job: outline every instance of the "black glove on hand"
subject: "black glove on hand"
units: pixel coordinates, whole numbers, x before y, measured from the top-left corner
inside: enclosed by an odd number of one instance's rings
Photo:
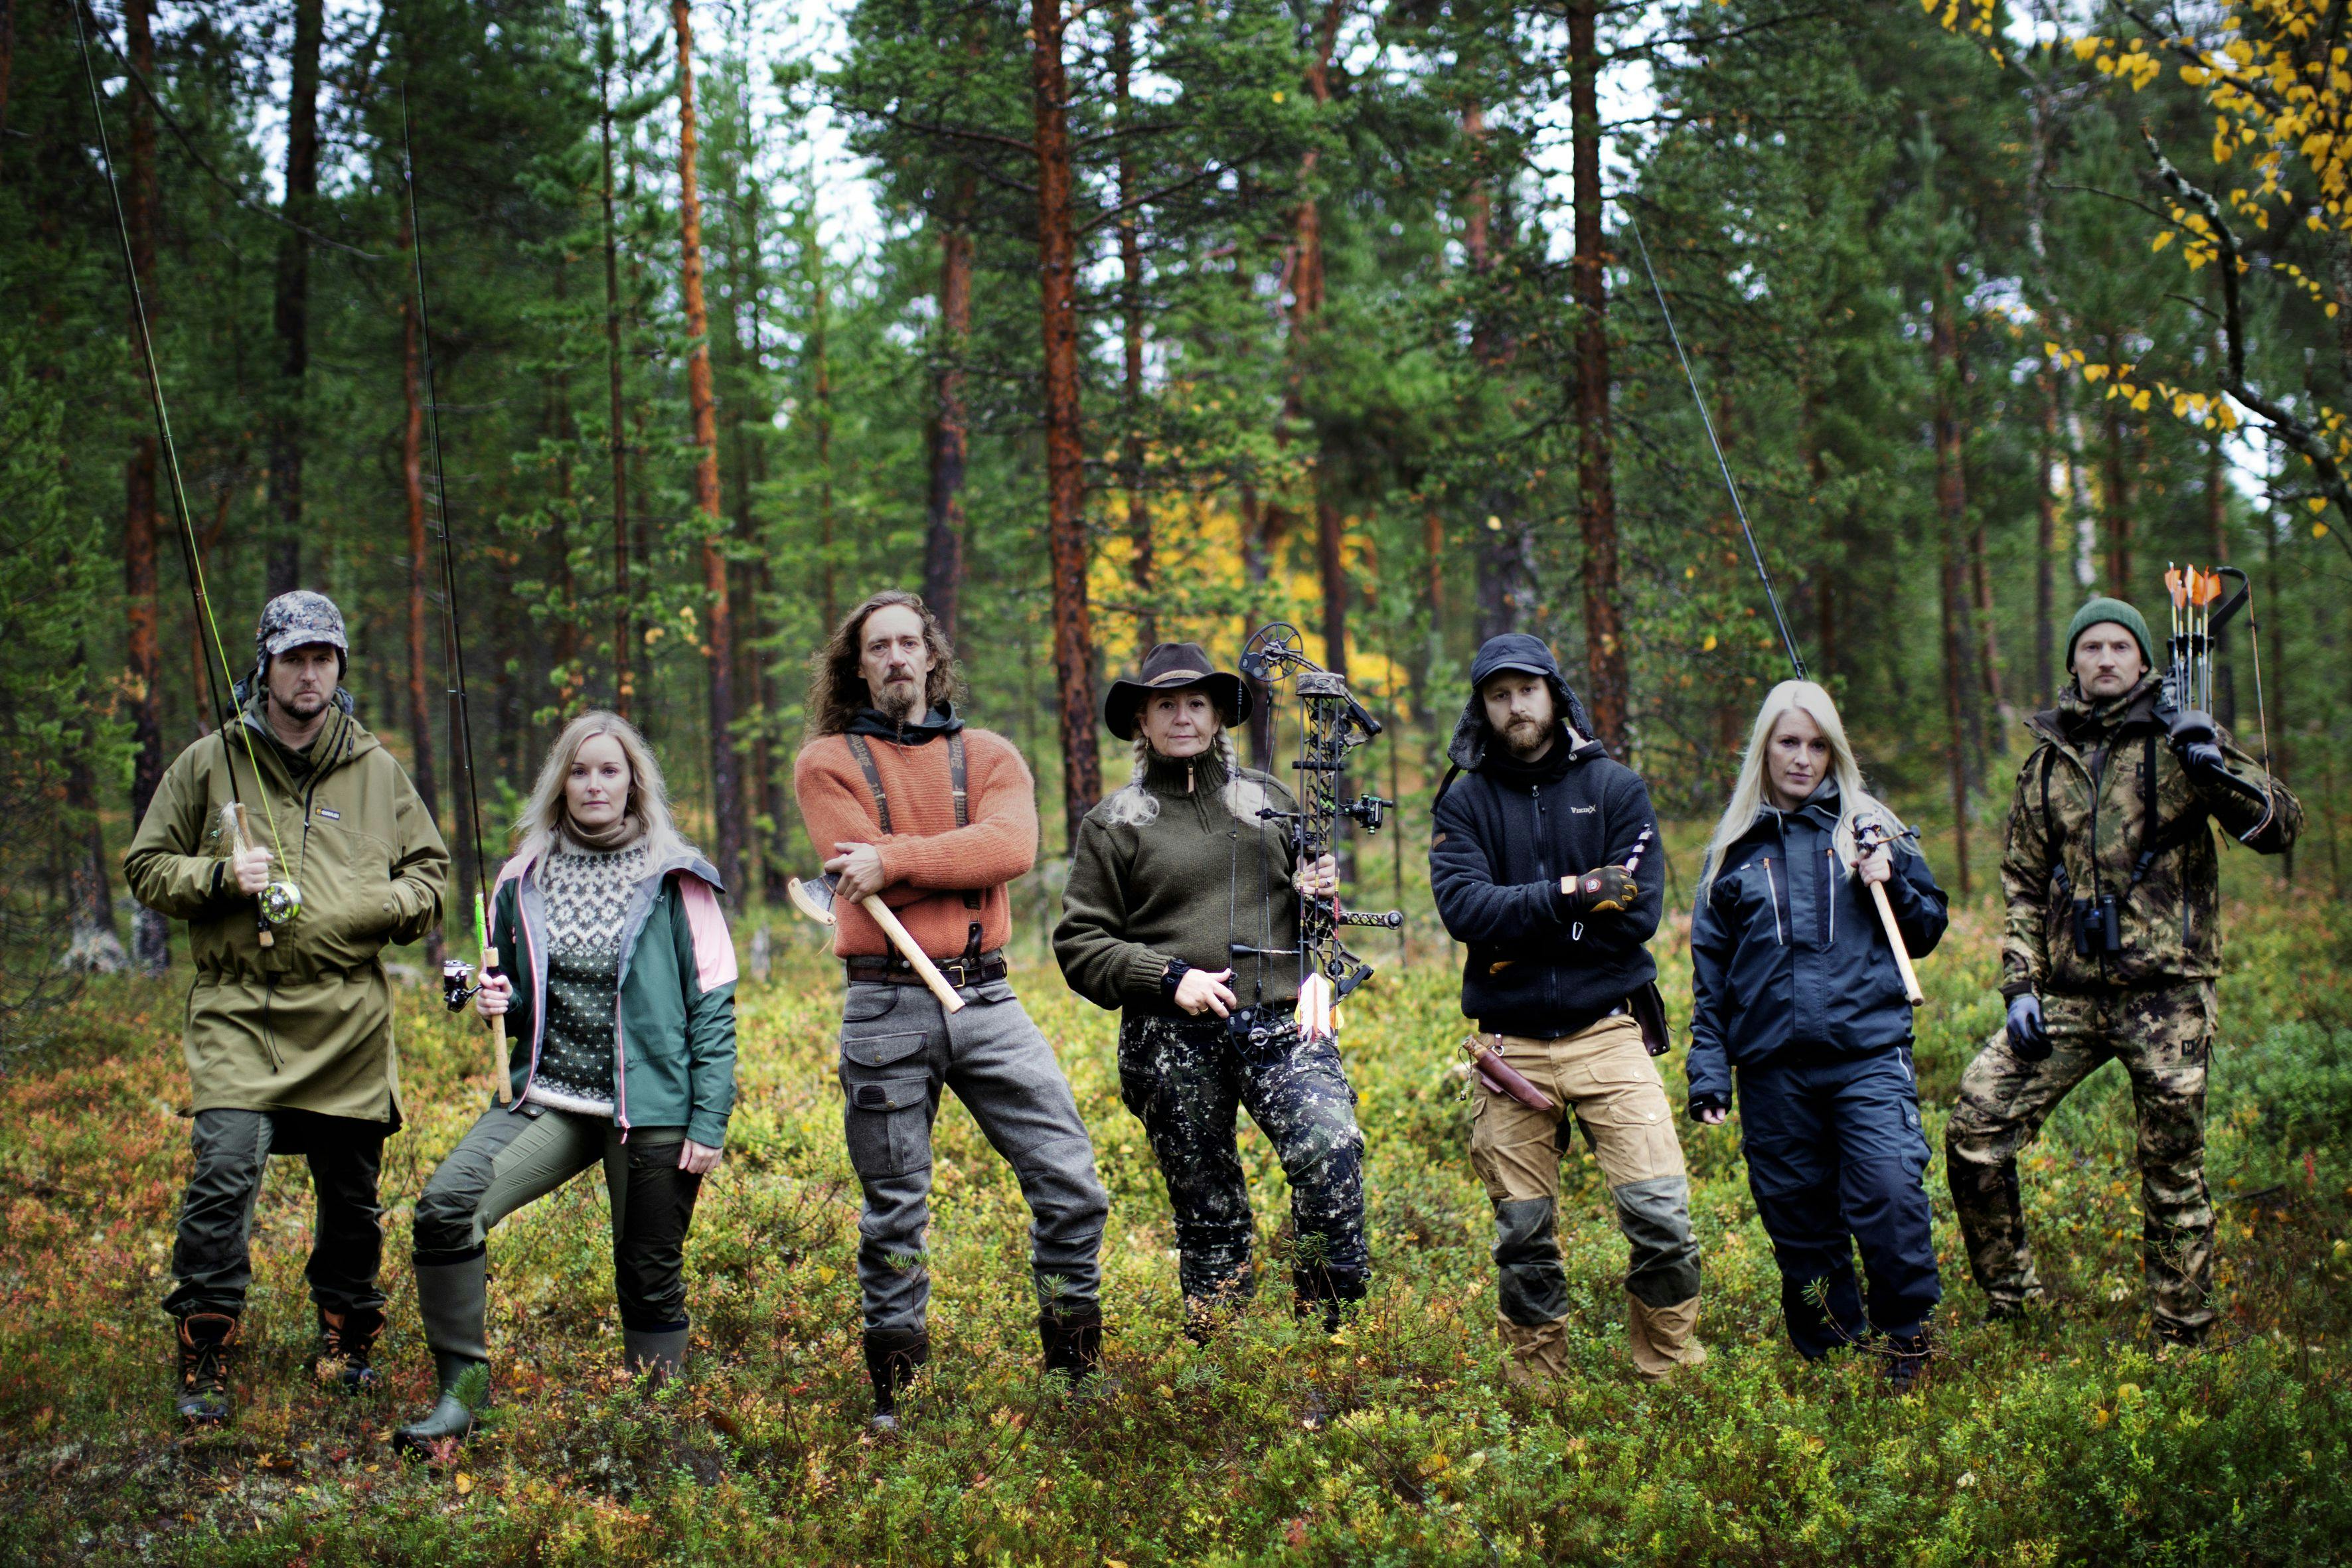
[[[2194,774],[2208,776],[2226,772],[2225,759],[2219,743],[2219,731],[2211,716],[2195,709],[2171,708],[2161,712],[2168,741],[2184,765]]]
[[[1728,1112],[1730,1106],[1728,1100],[1723,1096],[1710,1093],[1692,1095],[1689,1100],[1688,1111],[1693,1120],[1698,1120],[1702,1112],[1712,1110]]]
[[[2053,1050],[2047,1031],[2039,997],[2029,993],[2016,996],[2010,1002],[2007,1016],[2007,1030],[2013,1051],[2022,1061],[2038,1062],[2048,1059]]]
[[[1606,912],[1622,912],[1632,908],[1639,898],[1639,888],[1634,874],[1622,866],[1603,866],[1568,879],[1562,892],[1565,899],[1578,913],[1588,916]]]

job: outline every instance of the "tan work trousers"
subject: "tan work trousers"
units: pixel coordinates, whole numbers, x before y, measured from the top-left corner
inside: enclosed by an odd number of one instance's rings
[[[1474,1079],[1473,1165],[1496,1208],[1499,1331],[1513,1357],[1508,1368],[1515,1379],[1559,1375],[1565,1366],[1566,1283],[1556,1229],[1562,1145],[1571,1114],[1601,1165],[1631,1257],[1625,1282],[1629,1334],[1636,1370],[1649,1381],[1704,1362],[1706,1352],[1696,1337],[1700,1265],[1689,1222],[1686,1170],[1663,1083],[1633,1018],[1617,1014],[1570,1036],[1548,1040],[1491,1034],[1486,1042],[1555,1103],[1552,1110],[1532,1109]]]

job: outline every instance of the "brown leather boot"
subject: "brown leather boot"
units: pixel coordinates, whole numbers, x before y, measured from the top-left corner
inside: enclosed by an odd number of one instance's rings
[[[1629,1337],[1636,1373],[1644,1382],[1658,1383],[1678,1371],[1704,1364],[1708,1352],[1696,1337],[1698,1297],[1665,1307],[1651,1307],[1629,1293],[1627,1299]]]
[[[1496,1323],[1506,1352],[1503,1369],[1507,1380],[1518,1388],[1533,1389],[1565,1377],[1568,1368],[1565,1341],[1566,1319],[1562,1319],[1534,1326],[1521,1325],[1498,1313]]]
[[[371,1363],[373,1346],[386,1320],[379,1309],[355,1308],[339,1313],[320,1306],[317,1310],[319,1328],[312,1365],[314,1376],[321,1383],[352,1394],[372,1394],[381,1390],[382,1379]]]
[[[176,1330],[179,1377],[177,1412],[190,1426],[213,1426],[226,1422],[232,1411],[229,1380],[237,1352],[239,1321],[236,1316],[219,1313],[192,1313],[179,1321]]]

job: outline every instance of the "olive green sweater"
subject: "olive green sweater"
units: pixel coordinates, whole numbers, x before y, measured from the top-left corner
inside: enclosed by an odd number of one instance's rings
[[[1221,742],[1219,750],[1182,763],[1149,755],[1141,776],[1096,806],[1081,825],[1054,942],[1056,958],[1071,988],[1104,1008],[1170,1012],[1160,981],[1171,957],[1213,973],[1233,964],[1238,1003],[1290,1005],[1297,994],[1298,970],[1296,956],[1229,959],[1228,942],[1283,950],[1297,946],[1297,918],[1287,822],[1255,818],[1256,791],[1274,810],[1296,810],[1291,794],[1269,775],[1242,768],[1244,821],[1225,801],[1230,748]],[[1158,808],[1150,821],[1132,822],[1146,795]]]

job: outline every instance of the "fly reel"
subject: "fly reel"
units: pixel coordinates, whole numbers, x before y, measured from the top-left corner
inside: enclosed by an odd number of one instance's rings
[[[289,879],[270,881],[257,897],[261,919],[272,928],[290,925],[299,916],[302,907],[302,895],[298,884]]]

